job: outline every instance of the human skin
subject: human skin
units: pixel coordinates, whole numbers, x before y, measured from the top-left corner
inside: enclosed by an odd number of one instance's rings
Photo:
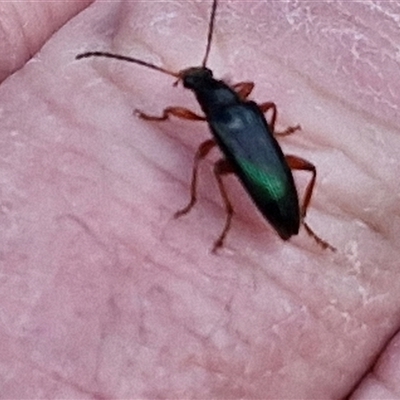
[[[400,71],[395,61],[397,32],[390,3],[378,3],[368,8],[366,3],[222,2],[217,13],[216,32],[209,63],[216,76],[234,82],[253,80],[257,84],[251,98],[260,102],[273,100],[278,106],[278,127],[301,124],[302,131],[281,141],[284,151],[307,159],[318,167],[317,183],[306,220],[318,234],[338,249],[336,253],[323,250],[304,232],[284,243],[260,216],[234,177],[225,180],[236,214],[224,248],[215,255],[209,252],[223,225],[225,212],[210,168],[220,155],[217,151],[201,166],[198,203],[191,213],[177,220],[171,216],[188,202],[192,158],[199,144],[210,136],[205,123],[176,120],[160,123],[142,121],[133,115],[134,108],[157,115],[166,106],[177,105],[199,110],[190,91],[172,87],[173,78],[134,65],[105,59],[73,60],[78,52],[104,50],[142,58],[175,70],[199,64],[204,52],[209,3],[180,2],[95,3],[52,36],[36,57],[0,85],[1,185],[1,267],[0,314],[0,398],[275,398],[285,399],[394,398],[399,396],[399,261],[399,130],[398,100]],[[295,173],[302,192],[310,174]],[[79,9],[64,11],[69,18]]]

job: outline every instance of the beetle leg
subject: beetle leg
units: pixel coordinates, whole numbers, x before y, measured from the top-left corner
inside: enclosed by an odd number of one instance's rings
[[[285,158],[291,170],[304,170],[312,172],[312,177],[306,189],[301,209],[301,218],[305,218],[308,207],[310,202],[316,179],[316,167],[312,164],[306,160],[296,156],[290,155],[286,155]]]
[[[252,91],[254,87],[254,83],[252,82],[239,82],[241,83],[234,84],[232,87],[236,92],[241,99],[244,100],[249,96]]]
[[[222,247],[225,238],[230,228],[233,215],[234,211],[232,205],[230,201],[223,183],[222,176],[234,172],[231,164],[225,159],[221,159],[215,163],[214,168],[214,174],[216,178],[218,185],[225,207],[227,215],[224,227],[219,237],[215,242],[212,251],[214,254],[218,248]]]
[[[289,127],[287,128],[283,131],[279,132],[275,131],[275,124],[277,116],[277,108],[275,103],[271,102],[266,102],[258,105],[260,109],[265,114],[268,110],[272,109],[272,115],[271,120],[269,123],[269,125],[272,131],[275,136],[287,136],[301,129],[300,125],[297,125],[293,127]]]
[[[265,102],[263,103],[258,105],[260,109],[263,113],[265,113],[269,110],[272,109],[272,115],[271,120],[269,123],[269,125],[273,133],[275,133],[275,124],[277,116],[277,108],[275,103],[271,102]]]
[[[299,130],[301,130],[301,127],[298,123],[298,125],[291,127],[293,126],[288,127],[283,131],[274,131],[274,136],[287,136]]]
[[[319,237],[310,227],[304,220],[306,215],[307,211],[312,195],[316,180],[316,168],[313,164],[308,161],[297,156],[290,155],[286,155],[285,158],[291,170],[301,170],[308,171],[312,173],[312,177],[306,188],[305,194],[303,200],[301,208],[301,221],[305,229],[310,236],[324,249],[329,248],[332,252],[337,250],[327,242]]]
[[[207,156],[210,151],[216,144],[213,138],[202,143],[199,147],[195,155],[192,172],[192,176],[190,194],[191,195],[189,203],[183,209],[179,210],[174,214],[174,218],[177,218],[188,213],[195,204],[197,200],[197,196],[196,194],[197,188],[197,184],[198,168],[201,160],[202,160]]]
[[[200,120],[204,121],[206,118],[195,113],[190,110],[183,107],[176,107],[168,107],[163,110],[163,114],[160,116],[152,116],[144,113],[139,110],[135,109],[135,114],[142,119],[154,121],[163,121],[168,120],[170,116],[174,116],[178,118],[190,120]]]

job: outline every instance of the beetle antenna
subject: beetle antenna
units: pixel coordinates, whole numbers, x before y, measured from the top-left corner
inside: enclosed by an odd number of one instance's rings
[[[213,0],[213,1],[210,18],[208,35],[207,38],[207,45],[205,55],[202,63],[202,67],[205,67],[207,62],[210,50],[212,39],[214,28],[214,24],[216,12],[217,4],[217,0]]]
[[[84,58],[95,57],[103,57],[116,59],[133,63],[141,65],[168,75],[175,77],[179,79],[180,77],[178,73],[176,73],[142,60],[126,56],[106,52],[96,51],[91,52],[87,52],[79,54],[76,57],[77,60]]]

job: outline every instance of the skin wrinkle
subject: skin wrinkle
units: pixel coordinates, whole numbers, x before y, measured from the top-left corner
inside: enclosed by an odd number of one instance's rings
[[[370,362],[369,366],[361,376],[352,389],[349,393],[357,393],[357,391],[362,384],[364,379],[366,381],[369,375],[374,376],[375,380],[381,382],[386,388],[390,387],[387,382],[386,384],[379,376],[379,373],[377,373],[377,369],[379,372],[379,366],[382,361],[382,355],[392,343],[393,339],[397,340],[396,339],[400,330],[398,328],[397,331],[389,335],[385,342],[383,343],[381,349],[375,353],[377,354],[372,355],[372,359]],[[392,386],[389,391],[396,392],[395,388]],[[345,398],[350,400],[350,395]]]
[[[14,2],[10,1],[0,3],[0,36],[2,39],[0,43],[0,82],[20,68],[35,54],[54,32],[58,30],[61,26],[77,13],[90,4],[92,0],[81,0],[73,2],[47,2],[46,6],[38,2]]]
[[[25,45],[19,50],[26,54],[27,58],[31,58],[32,57],[34,53],[30,49],[34,49],[33,42],[33,37],[30,37],[29,34],[28,27],[23,17],[19,14],[17,9],[15,9],[15,19],[17,27],[17,31],[20,43]],[[38,18],[37,14],[33,12],[32,15],[34,19]]]
[[[12,22],[13,22],[17,20],[18,19],[14,16],[10,16],[10,11],[15,11],[13,6],[8,12],[3,12],[2,18],[0,18],[1,34],[1,39],[3,46],[11,48],[13,44],[13,39],[9,39],[13,37],[12,32],[11,34],[12,30],[13,23],[10,23],[10,18]],[[10,54],[14,54],[11,51]]]

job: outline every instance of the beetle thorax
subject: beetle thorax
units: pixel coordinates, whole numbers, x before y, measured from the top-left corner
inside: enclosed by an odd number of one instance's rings
[[[212,71],[205,67],[192,67],[194,68],[189,68],[180,72],[181,77],[184,87],[193,91],[202,109],[206,115],[210,115],[210,112],[224,106],[237,104],[240,100],[235,91],[230,88],[225,82],[213,78]]]

